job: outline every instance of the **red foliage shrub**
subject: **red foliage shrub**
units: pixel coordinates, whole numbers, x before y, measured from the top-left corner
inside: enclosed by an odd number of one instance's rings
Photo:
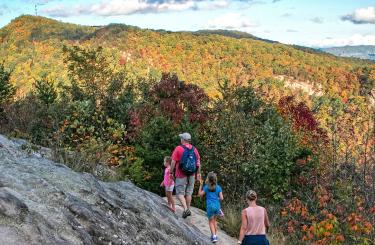
[[[207,105],[209,98],[202,89],[195,85],[186,83],[182,81],[179,81],[177,75],[163,74],[160,82],[153,87],[150,93],[150,98],[153,103],[158,106],[162,114],[166,116],[176,123],[180,123],[185,114],[189,112],[189,118],[190,122],[194,122],[203,123],[207,118],[207,114],[205,105]]]
[[[279,111],[284,118],[291,120],[292,125],[294,130],[298,132],[302,133],[303,137],[302,136],[301,142],[303,145],[307,145],[313,148],[317,145],[316,143],[318,140],[324,143],[328,143],[327,133],[319,126],[319,122],[315,118],[313,112],[307,107],[305,103],[301,102],[296,102],[294,96],[288,96],[280,99],[278,105]]]

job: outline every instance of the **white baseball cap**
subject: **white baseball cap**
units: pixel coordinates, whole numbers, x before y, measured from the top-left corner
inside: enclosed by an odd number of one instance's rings
[[[191,139],[191,135],[189,133],[185,132],[186,133],[179,134],[179,137],[184,140],[190,141]]]

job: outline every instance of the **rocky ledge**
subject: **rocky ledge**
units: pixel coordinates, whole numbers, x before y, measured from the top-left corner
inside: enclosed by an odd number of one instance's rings
[[[26,151],[24,146],[25,142],[17,140],[10,140],[0,134],[0,244],[94,244],[185,244],[210,244],[206,237],[194,226],[188,225],[179,217],[170,212],[165,205],[165,201],[157,195],[141,189],[128,182],[107,183],[98,180],[90,174],[74,172],[64,165],[56,163],[33,151]]]

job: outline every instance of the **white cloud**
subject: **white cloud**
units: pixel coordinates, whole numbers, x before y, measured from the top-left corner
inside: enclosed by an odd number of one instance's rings
[[[89,5],[77,5],[73,6],[59,5],[45,8],[41,11],[45,14],[56,17],[64,17],[82,15],[112,16],[129,15],[139,13],[153,13],[168,12],[190,10],[208,10],[224,8],[235,2],[242,4],[248,4],[253,2],[256,0],[178,0],[118,0],[104,1]]]
[[[49,15],[55,17],[62,17],[75,16],[80,14],[81,10],[79,9],[83,8],[82,9],[84,8],[78,5],[74,6],[75,7],[68,8],[64,5],[60,4],[61,5],[57,5],[50,7],[45,8],[41,10],[41,13]]]
[[[62,17],[82,15],[88,15],[109,16],[128,15],[136,13],[162,12],[171,11],[180,11],[194,8],[196,4],[194,1],[186,0],[188,1],[152,2],[133,0],[113,0],[109,2],[102,2],[94,4],[90,6],[84,5],[77,5],[70,7],[63,5],[58,5],[51,7],[43,9],[42,12],[49,15],[57,17]]]
[[[280,17],[287,18],[292,16],[292,14],[290,13],[285,13],[281,15],[280,16]]]
[[[209,21],[208,24],[208,28],[211,29],[228,29],[245,30],[243,29],[259,26],[255,23],[254,23],[247,17],[238,13],[230,13],[223,15]]]
[[[109,3],[101,2],[103,3],[93,5],[87,12],[87,14],[93,13],[97,15],[105,16],[128,15],[134,13],[162,12],[173,11],[181,11],[194,8],[195,4],[194,1],[190,1],[180,2],[176,1],[166,2],[152,2],[154,3],[149,2],[134,0],[113,0]]]
[[[313,40],[304,44],[304,45],[312,47],[330,47],[345,46],[366,45],[375,45],[375,35],[370,35],[372,34],[366,35],[356,34],[346,38],[327,38],[319,40]]]
[[[373,7],[368,7],[366,8],[361,8],[354,10],[355,11],[351,14],[346,15],[341,18],[342,20],[346,21],[346,20],[351,22],[355,24],[375,24],[375,8]]]
[[[202,4],[201,9],[209,9],[224,8],[228,7],[230,4],[229,0],[218,0],[220,1],[206,2],[204,6],[204,4]]]
[[[50,0],[22,0],[23,2],[37,4],[42,4],[50,2]]]
[[[320,24],[324,23],[324,19],[320,17],[316,17],[312,18],[309,20],[315,23]]]

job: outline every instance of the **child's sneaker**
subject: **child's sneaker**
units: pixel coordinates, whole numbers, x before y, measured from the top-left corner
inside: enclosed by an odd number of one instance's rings
[[[212,234],[210,239],[211,241],[211,242],[215,243],[214,240],[214,236]]]
[[[214,243],[215,243],[219,240],[218,239],[216,235],[214,235],[211,237],[211,241]]]

